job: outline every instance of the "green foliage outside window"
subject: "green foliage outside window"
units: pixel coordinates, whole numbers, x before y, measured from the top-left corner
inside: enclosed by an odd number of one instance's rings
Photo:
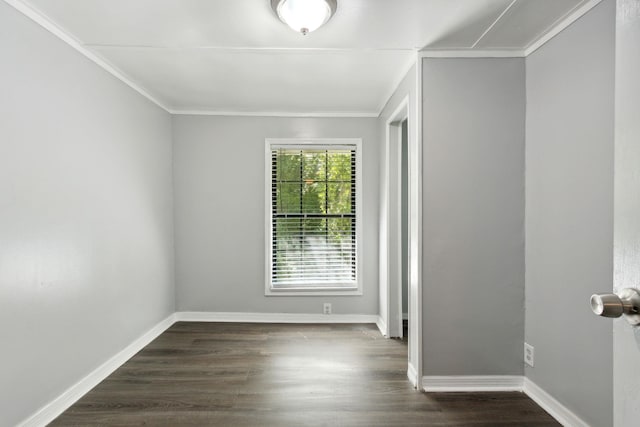
[[[272,152],[273,170],[272,188],[274,225],[274,277],[282,281],[355,281],[355,152],[350,150],[307,150],[279,149]]]

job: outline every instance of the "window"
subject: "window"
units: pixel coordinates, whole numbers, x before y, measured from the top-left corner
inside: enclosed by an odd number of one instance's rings
[[[267,140],[266,168],[267,172],[267,278],[266,295],[294,295],[361,294],[359,257],[361,244],[361,221],[359,213],[361,208],[360,169],[360,151],[361,141],[352,139],[324,140]]]

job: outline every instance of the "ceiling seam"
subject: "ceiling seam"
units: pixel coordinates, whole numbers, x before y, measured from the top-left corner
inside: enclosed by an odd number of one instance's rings
[[[478,44],[494,27],[502,18],[512,7],[518,0],[513,0],[504,10],[497,18],[482,34],[471,47],[471,49],[474,49]]]
[[[384,106],[378,112],[364,111],[342,112],[277,112],[253,111],[249,112],[235,111],[193,110],[182,110],[169,108],[122,71],[108,61],[88,48],[94,47],[179,49],[186,49],[190,47],[119,46],[114,45],[84,44],[61,27],[56,24],[42,12],[22,0],[3,0],[9,5],[73,48],[87,58],[119,80],[167,112],[174,115],[191,114],[197,115],[291,117],[378,117]],[[572,10],[545,30],[539,38],[522,50],[474,50],[477,45],[505,15],[518,0],[513,0],[498,17],[469,49],[451,50],[423,50],[418,52],[418,57],[438,57],[457,58],[472,57],[527,57],[601,2],[603,0],[586,0]],[[338,48],[265,48],[197,46],[190,48],[197,49],[212,49],[234,51],[244,50],[249,51],[278,51],[355,52],[382,52],[386,51],[390,53],[405,52],[416,52],[416,49]],[[397,82],[391,82],[394,86],[391,97],[406,74],[405,69]]]
[[[85,47],[82,42],[57,25],[43,13],[21,0],[3,0],[8,4],[59,39],[93,62],[97,65],[153,103],[170,114],[170,109],[135,82],[123,72],[109,62]]]
[[[338,48],[316,47],[273,47],[223,46],[210,46],[206,45],[200,46],[166,46],[144,45],[127,45],[87,43],[82,45],[88,48],[119,49],[134,49],[165,50],[202,50],[227,51],[231,52],[240,51],[269,52],[347,52],[345,53],[354,52],[397,53],[413,53],[417,50],[410,48]]]

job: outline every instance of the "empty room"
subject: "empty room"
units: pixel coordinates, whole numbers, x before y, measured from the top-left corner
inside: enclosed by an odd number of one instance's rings
[[[0,322],[0,426],[518,426],[635,427],[640,423],[640,99],[640,0],[1,0],[0,5]]]

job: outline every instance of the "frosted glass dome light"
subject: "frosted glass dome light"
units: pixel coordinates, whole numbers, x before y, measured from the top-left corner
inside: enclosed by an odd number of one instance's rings
[[[271,0],[272,7],[282,22],[286,24],[295,31],[305,35],[316,30],[327,22],[333,15],[337,8],[337,0]]]

